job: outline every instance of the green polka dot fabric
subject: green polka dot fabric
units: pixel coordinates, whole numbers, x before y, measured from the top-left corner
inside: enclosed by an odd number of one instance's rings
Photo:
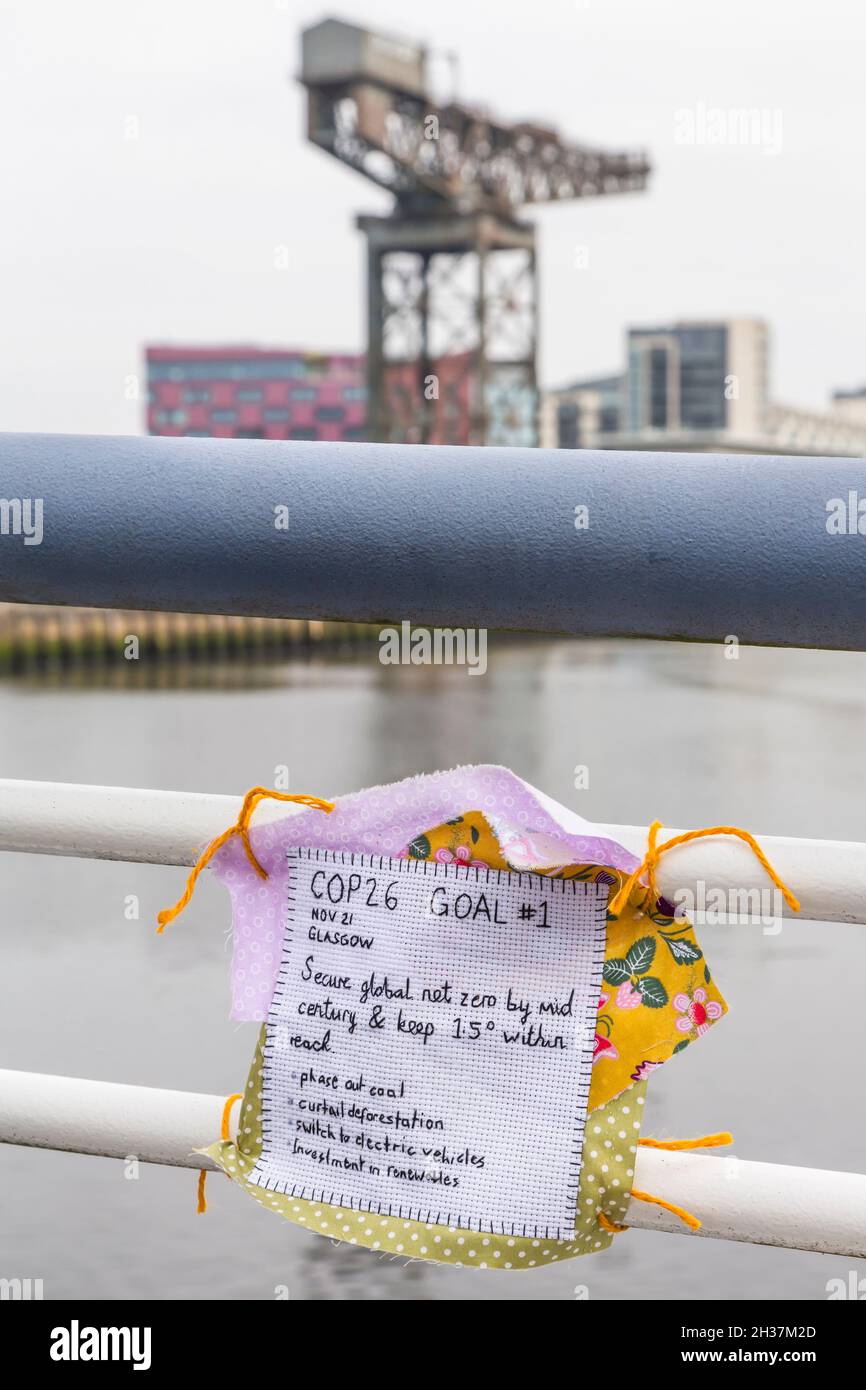
[[[324,1236],[377,1251],[463,1267],[512,1271],[540,1266],[607,1248],[614,1237],[600,1227],[598,1217],[602,1211],[613,1222],[623,1223],[634,1178],[635,1159],[646,1092],[646,1082],[638,1081],[614,1100],[590,1113],[587,1119],[574,1239],[559,1241],[488,1234],[348,1210],[267,1191],[247,1181],[262,1148],[261,1112],[264,1028],[260,1034],[241,1106],[236,1141],[219,1141],[199,1151],[208,1156],[259,1204],[301,1227]]]

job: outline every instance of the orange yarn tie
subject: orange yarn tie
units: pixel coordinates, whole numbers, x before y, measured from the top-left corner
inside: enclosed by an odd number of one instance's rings
[[[221,1123],[221,1140],[230,1141],[230,1118],[233,1105],[243,1098],[242,1093],[236,1093],[228,1097],[224,1105]],[[207,1210],[207,1204],[205,1190],[208,1169],[201,1169],[199,1173],[197,1191],[197,1214],[204,1214]]]
[[[656,870],[662,854],[675,847],[700,838],[725,834],[738,837],[750,847],[773,883],[781,892],[791,911],[799,912],[800,904],[775,871],[758,843],[750,832],[737,827],[722,825],[683,833],[657,845],[657,837],[663,823],[655,820],[649,828],[647,852],[642,862],[624,882],[610,904],[609,911],[611,916],[617,917],[630,900],[631,893],[642,875],[646,873],[646,895],[644,900],[654,904],[659,897],[656,881]]]
[[[652,1195],[632,1188],[631,1197],[644,1202],[656,1205],[663,1209],[668,1211],[675,1215],[692,1231],[697,1231],[701,1226],[701,1221],[683,1208]]]
[[[231,1137],[230,1132],[230,1118],[233,1105],[238,1101],[243,1099],[242,1093],[235,1093],[226,1099],[223,1111],[221,1123],[221,1141],[229,1141]]]
[[[720,1132],[693,1139],[673,1140],[665,1141],[649,1138],[642,1138],[638,1140],[638,1146],[670,1151],[677,1151],[724,1146],[733,1143],[733,1135],[729,1132]]]
[[[724,1131],[692,1139],[662,1141],[649,1138],[642,1138],[637,1141],[639,1146],[671,1151],[680,1151],[723,1146],[734,1142],[731,1132]],[[655,1205],[674,1214],[693,1232],[701,1228],[701,1221],[682,1207],[637,1189],[632,1189],[629,1195],[634,1199]],[[598,1225],[609,1234],[617,1234],[629,1229],[627,1225],[614,1222],[603,1213],[598,1213]]]
[[[288,794],[261,787],[255,787],[246,792],[237,822],[212,841],[199,857],[188,878],[185,892],[173,907],[159,912],[157,932],[161,934],[166,926],[181,914],[192,898],[198,878],[217,852],[236,834],[241,838],[247,858],[255,871],[264,880],[269,876],[252,851],[249,835],[249,825],[252,814],[262,800],[271,799],[303,805],[330,814],[334,809],[334,803],[313,796]]]

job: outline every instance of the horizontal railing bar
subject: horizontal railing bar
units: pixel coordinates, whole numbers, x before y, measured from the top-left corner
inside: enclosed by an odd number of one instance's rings
[[[237,796],[10,780],[0,780],[0,850],[74,857],[186,866],[194,863],[202,847],[236,820],[242,797]],[[866,923],[866,844],[760,835],[759,840],[774,867],[800,898],[802,919]],[[669,852],[661,860],[657,876],[661,892],[675,902],[683,890],[695,892],[695,910],[713,907],[716,892],[734,907],[737,894],[764,895],[741,915],[772,930],[774,918],[787,912],[752,853],[738,840],[721,837],[692,842]],[[646,827],[606,824],[597,831],[642,856],[646,845]],[[256,812],[256,824],[295,813],[290,805],[265,803]],[[328,789],[304,788],[315,794],[329,794]],[[664,837],[680,832],[666,827]]]
[[[225,1097],[11,1070],[0,1070],[0,1143],[117,1158],[135,1157],[144,1162],[171,1166],[216,1168],[210,1159],[192,1155],[195,1148],[211,1144],[220,1134]],[[236,1131],[235,1116],[231,1122],[232,1137]]]
[[[866,1176],[700,1155],[638,1149],[634,1186],[687,1208],[702,1220],[701,1236],[859,1257],[866,1257]],[[0,1071],[0,1142],[19,1145],[192,1168],[216,1166],[192,1151],[219,1137],[223,1097],[16,1071]],[[671,1214],[632,1199],[626,1220],[633,1227],[684,1233],[686,1228]]]
[[[0,850],[129,862],[192,866],[202,848],[236,820],[243,797],[238,796],[0,779]],[[293,813],[291,804],[266,803],[256,810],[255,825]]]
[[[721,642],[732,636],[744,643],[866,650],[866,549],[858,532],[858,497],[866,497],[866,461],[831,458],[703,455],[198,439],[8,434],[0,437],[0,493],[11,507],[0,553],[0,600],[89,606],[421,624]],[[15,532],[15,503],[40,502],[39,535]]]

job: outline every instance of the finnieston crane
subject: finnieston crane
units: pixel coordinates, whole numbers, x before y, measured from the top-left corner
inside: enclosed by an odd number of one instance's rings
[[[381,442],[444,442],[531,446],[537,442],[537,288],[535,226],[516,215],[523,205],[643,190],[651,167],[643,151],[614,153],[567,143],[553,130],[529,123],[506,124],[462,103],[436,104],[428,84],[425,46],[327,18],[302,32],[301,81],[308,91],[308,139],[395,195],[391,215],[358,217],[368,247],[368,439]]]

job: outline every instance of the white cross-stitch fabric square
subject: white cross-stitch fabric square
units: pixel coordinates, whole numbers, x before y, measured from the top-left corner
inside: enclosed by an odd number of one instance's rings
[[[263,1188],[351,1209],[492,1233],[565,1239],[573,1233],[603,960],[608,889],[605,884],[417,860],[299,848],[288,851],[285,923],[281,964],[266,1027],[262,1105],[263,1149],[250,1180]]]

